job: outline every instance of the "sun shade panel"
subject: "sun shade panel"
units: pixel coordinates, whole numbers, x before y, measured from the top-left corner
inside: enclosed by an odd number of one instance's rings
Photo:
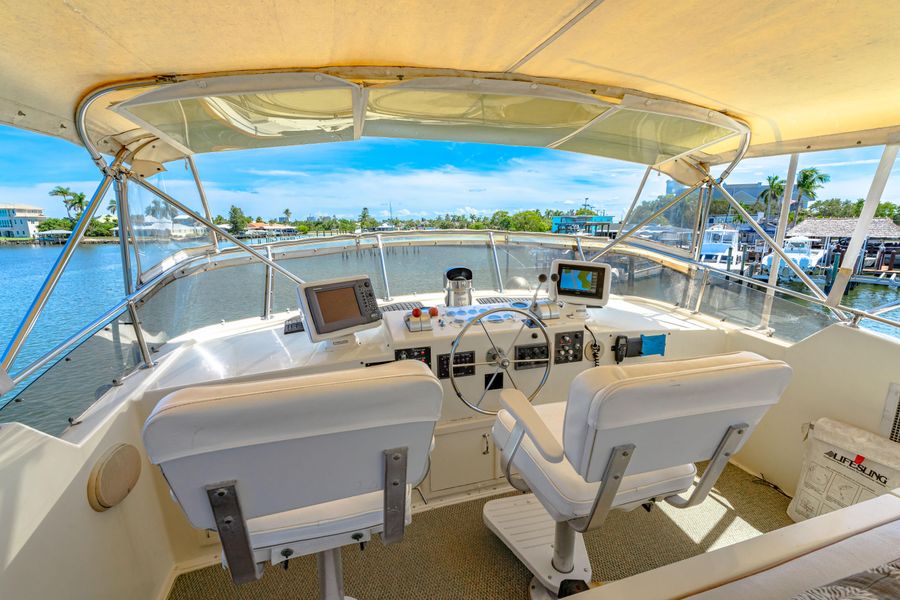
[[[482,143],[554,148],[656,166],[719,143],[740,132],[740,126],[722,114],[676,103],[627,95],[619,102],[559,87],[504,80],[437,77],[365,87],[334,77],[306,72],[223,77],[188,81],[159,88],[115,105],[114,110],[186,154],[352,140],[361,136]],[[697,173],[689,172],[678,179],[694,179]]]
[[[181,87],[185,95],[177,98],[178,90],[166,89],[145,94],[117,106],[115,110],[186,153],[200,153],[353,140],[356,136],[354,114],[358,89],[355,85],[336,79],[310,76],[298,77],[260,76],[256,91],[247,77],[222,78],[204,86],[196,82]],[[300,89],[278,89],[298,85]]]
[[[559,149],[649,165],[657,165],[695,150],[718,142],[736,134],[735,130],[713,124],[679,116],[626,109],[619,109],[613,114],[593,124],[558,146]]]
[[[424,139],[530,146],[547,146],[575,132],[608,110],[608,106],[596,103],[528,95],[498,94],[459,90],[394,89],[388,87],[369,91],[369,95],[364,135],[378,137]]]

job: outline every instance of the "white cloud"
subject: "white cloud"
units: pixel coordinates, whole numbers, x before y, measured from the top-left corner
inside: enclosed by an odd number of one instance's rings
[[[853,160],[819,163],[814,163],[809,167],[822,168],[833,167],[831,168],[871,164],[875,164],[879,163],[879,159],[864,159],[860,160]]]
[[[232,203],[242,207],[247,212],[275,215],[288,207],[297,218],[312,214],[335,214],[339,216],[356,216],[364,205],[375,214],[387,216],[383,210],[389,202],[407,212],[395,211],[395,215],[404,217],[451,213],[489,214],[496,210],[541,209],[580,204],[587,196],[591,204],[612,214],[623,212],[643,174],[643,168],[623,167],[621,162],[568,153],[544,158],[517,158],[490,170],[444,166],[428,169],[341,169],[314,173],[314,185],[298,186],[278,177],[252,181],[245,189],[234,189],[225,181],[207,181],[205,188],[214,214],[224,214]],[[659,177],[648,182],[647,193],[664,193],[665,178]],[[616,170],[618,176],[612,179],[606,175],[608,170]],[[172,189],[180,185],[173,179],[169,184]]]
[[[490,214],[496,210],[570,208],[581,204],[586,197],[592,206],[621,217],[631,200],[644,172],[644,167],[564,151],[535,157],[517,157],[489,168],[445,165],[432,168],[408,168],[399,165],[381,169],[315,167],[305,171],[288,168],[222,170],[204,182],[212,213],[226,215],[231,204],[242,207],[246,213],[267,218],[279,216],[286,207],[297,217],[332,215],[356,218],[364,205],[381,218],[389,216],[389,202],[394,206],[394,215],[402,218],[448,214]],[[820,197],[858,198],[866,195],[880,150],[829,152],[801,155],[800,167],[836,168],[831,180],[820,192]],[[49,216],[65,216],[61,201],[46,194],[56,185],[65,185],[90,197],[97,185],[97,180],[36,183],[32,185],[0,186],[0,202],[23,202],[43,207]],[[764,181],[768,173],[787,174],[788,156],[747,159],[737,168],[728,181],[738,183]],[[200,207],[194,183],[185,172],[172,170],[157,178],[157,185],[195,209]],[[655,175],[649,178],[642,198],[650,198],[665,192],[666,177]],[[890,179],[883,198],[892,202],[900,198],[900,175]],[[137,209],[150,201],[150,194],[142,190],[132,195],[132,205]]]
[[[248,169],[241,172],[266,177],[307,177],[311,174],[307,172],[294,170],[278,169],[270,169],[266,170],[258,169]]]
[[[455,209],[455,214],[462,215],[477,215],[486,214],[490,211],[480,210],[476,208],[469,206],[466,206]]]

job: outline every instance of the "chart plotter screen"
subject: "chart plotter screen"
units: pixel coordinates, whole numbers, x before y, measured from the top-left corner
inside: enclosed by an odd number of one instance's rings
[[[581,269],[566,267],[561,267],[559,287],[561,291],[570,292],[574,292],[593,296],[597,295],[598,289],[602,287],[602,271]]]
[[[555,276],[557,299],[568,303],[593,307],[602,307],[607,303],[611,284],[611,269],[608,264],[583,261],[557,259],[553,263],[552,269]]]

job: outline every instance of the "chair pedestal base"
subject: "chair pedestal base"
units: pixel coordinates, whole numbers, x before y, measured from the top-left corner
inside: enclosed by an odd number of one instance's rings
[[[582,534],[575,534],[571,571],[567,573],[560,572],[552,565],[556,524],[533,494],[526,494],[497,499],[485,503],[483,511],[483,519],[488,528],[495,533],[528,569],[535,576],[530,587],[531,597],[535,599],[556,599],[562,581],[571,579],[589,582],[591,578],[591,569]]]
[[[320,600],[356,600],[352,598],[344,595],[342,569],[341,550],[339,547],[319,552],[316,554],[317,562],[317,568],[320,596]]]

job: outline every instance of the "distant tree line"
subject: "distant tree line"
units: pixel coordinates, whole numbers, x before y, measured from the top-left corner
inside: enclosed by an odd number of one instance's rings
[[[53,197],[59,197],[63,203],[67,213],[67,218],[48,218],[38,225],[38,231],[64,230],[71,231],[88,204],[83,193],[72,191],[69,187],[57,186],[48,193]],[[92,218],[85,232],[85,237],[112,237],[118,225],[117,218],[103,219]],[[112,197],[107,208],[109,214],[115,215],[117,211],[116,200]]]
[[[565,214],[593,215],[598,213],[590,209],[581,208],[569,211],[532,209],[513,212],[499,210],[490,215],[464,214],[445,214],[429,218],[421,217],[403,219],[399,218],[389,218],[378,220],[372,216],[368,208],[363,207],[357,220],[334,216],[321,216],[310,220],[292,221],[290,209],[285,209],[282,213],[286,219],[280,221],[273,219],[267,221],[271,224],[281,223],[293,226],[302,234],[320,232],[343,233],[352,233],[357,230],[370,231],[385,223],[400,229],[466,229],[479,230],[490,229],[516,231],[545,232],[551,230],[552,217]],[[215,224],[229,224],[232,232],[244,232],[254,220],[248,217],[239,206],[231,206],[227,216],[218,215],[214,217]],[[262,217],[256,217],[255,222],[263,222]]]

